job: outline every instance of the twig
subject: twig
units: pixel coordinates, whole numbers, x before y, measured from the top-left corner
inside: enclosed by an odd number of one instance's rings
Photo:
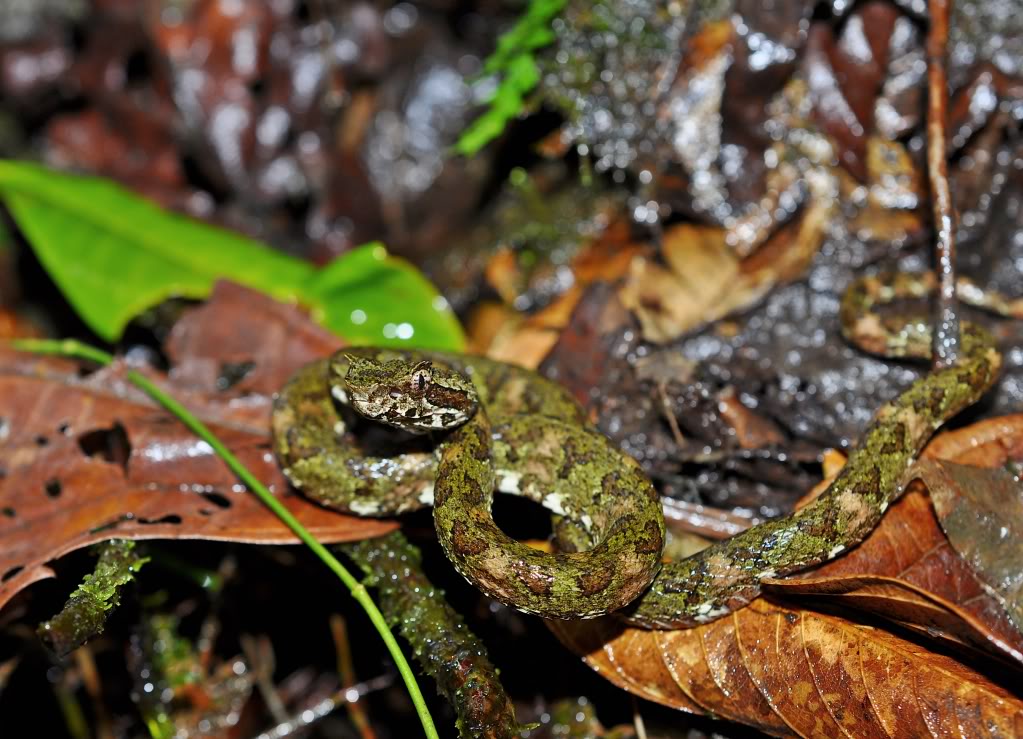
[[[108,711],[102,696],[102,679],[96,665],[93,653],[89,646],[85,645],[73,652],[73,657],[79,672],[83,686],[90,699],[95,716],[93,722],[96,739],[111,739],[115,736]]]
[[[945,63],[949,18],[949,0],[929,0],[930,22],[926,45],[928,73],[927,148],[928,172],[933,205],[936,243],[936,270],[939,282],[937,309],[938,316],[932,336],[932,355],[935,368],[948,367],[957,361],[960,340],[958,316],[956,311],[955,246],[956,216],[951,196],[947,170],[946,123],[947,80]]]
[[[354,668],[345,619],[339,614],[333,614],[330,619],[330,626],[334,641],[337,654],[337,666],[341,681],[342,691],[356,684],[356,676]],[[348,700],[345,705],[351,720],[358,730],[362,739],[377,739],[373,730],[363,703],[356,700]]]
[[[676,445],[683,450],[686,446],[686,440],[680,429],[677,418],[666,391],[667,382],[662,381],[657,382],[657,388],[662,406],[667,418]]]
[[[281,739],[294,735],[298,730],[315,722],[334,711],[339,705],[357,701],[363,695],[388,687],[394,681],[391,675],[383,675],[371,680],[346,688],[342,688],[333,695],[320,701],[314,705],[303,709],[297,716],[258,735],[255,739]]]
[[[265,637],[255,637],[243,634],[240,638],[242,649],[251,668],[251,673],[255,679],[255,685],[261,696],[268,711],[275,722],[281,724],[289,721],[288,711],[273,681],[273,675],[275,668],[275,655],[269,640]]]

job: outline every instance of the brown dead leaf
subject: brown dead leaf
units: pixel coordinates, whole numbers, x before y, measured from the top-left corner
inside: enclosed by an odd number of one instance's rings
[[[495,327],[492,321],[483,332],[484,325],[470,321],[470,334],[473,348],[491,358],[534,369],[557,342],[561,331],[567,324],[588,287],[599,282],[617,283],[627,274],[634,259],[650,251],[646,245],[629,241],[626,223],[613,223],[598,239],[583,246],[573,259],[570,266],[573,277],[572,285],[539,312],[524,318],[512,311],[506,312],[503,324]]]
[[[682,224],[667,231],[664,236],[662,250],[667,269],[648,256],[634,258],[627,280],[618,292],[622,303],[635,313],[641,324],[644,337],[652,341],[664,343],[676,338],[688,329],[721,315],[716,306],[725,302],[732,289],[737,287],[740,261],[727,247],[725,229],[689,224]]]
[[[610,618],[579,622],[549,622],[554,633],[605,678],[637,695],[684,711],[708,713],[747,724],[774,735],[870,737],[940,735],[950,731],[962,736],[1017,736],[1023,729],[1023,700],[971,669],[946,656],[930,652],[889,632],[824,614],[785,607],[762,598],[727,618],[691,629],[657,632],[624,627]]]
[[[636,314],[645,339],[657,343],[666,343],[693,329],[753,304],[779,283],[799,277],[821,245],[831,206],[811,204],[793,221],[779,228],[749,257],[739,260],[729,243],[731,232],[721,228],[680,223],[665,232],[662,250],[667,269],[649,257],[637,256],[619,293],[622,303]]]
[[[0,355],[0,527],[5,545],[0,553],[0,607],[30,583],[53,575],[46,563],[93,542],[111,538],[195,538],[256,543],[297,543],[295,536],[240,485],[210,448],[126,381],[122,364],[82,377],[74,362],[2,351]],[[348,541],[380,535],[396,527],[392,522],[347,517],[324,509],[290,493],[270,451],[269,428],[270,393],[298,366],[329,351],[338,342],[308,321],[299,311],[237,286],[221,285],[207,303],[192,312],[176,326],[169,350],[177,362],[169,377],[150,376],[197,414],[322,542]]]

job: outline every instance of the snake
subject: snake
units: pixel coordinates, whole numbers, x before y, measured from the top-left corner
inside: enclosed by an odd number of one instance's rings
[[[455,569],[489,596],[525,612],[552,618],[590,618],[613,612],[631,625],[654,629],[676,629],[713,621],[743,606],[761,593],[761,580],[787,575],[833,559],[864,540],[902,490],[905,474],[925,443],[944,422],[975,402],[994,384],[1003,361],[990,334],[976,324],[962,323],[959,361],[925,374],[901,394],[880,407],[839,474],[813,502],[784,517],[767,521],[681,560],[661,564],[664,524],[657,492],[637,464],[588,422],[584,411],[566,390],[531,370],[471,355],[373,347],[347,348],[299,369],[275,398],[272,422],[275,452],[290,483],[319,504],[360,515],[389,516],[432,505],[438,540]],[[855,279],[845,292],[839,314],[844,337],[867,352],[887,357],[929,359],[932,329],[922,320],[880,318],[880,305],[927,294],[934,287],[934,277],[896,273]],[[511,539],[496,526],[490,513],[494,489],[534,500],[552,511],[556,552],[543,552]],[[990,299],[972,301],[992,309]]]
[[[275,451],[291,484],[324,506],[368,516],[389,516],[431,505],[438,539],[457,571],[490,596],[528,613],[563,619],[593,617],[623,608],[648,586],[660,567],[665,531],[659,495],[636,461],[616,449],[609,439],[587,423],[585,413],[566,390],[528,370],[479,357],[439,352],[360,347],[347,349],[299,369],[275,398],[272,422]],[[491,507],[495,489],[536,501],[551,511],[560,552],[544,552],[508,537],[493,521]]]

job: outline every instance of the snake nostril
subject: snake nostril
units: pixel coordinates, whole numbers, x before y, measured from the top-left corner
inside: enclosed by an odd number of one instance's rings
[[[407,409],[404,413],[405,417],[409,418],[413,418],[417,417],[417,414],[415,409],[409,408],[411,409]]]

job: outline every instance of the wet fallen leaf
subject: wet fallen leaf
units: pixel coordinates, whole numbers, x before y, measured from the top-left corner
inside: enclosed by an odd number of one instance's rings
[[[985,589],[1003,605],[1018,630],[1023,632],[1023,548],[1019,545],[1023,537],[1023,488],[1019,477],[1001,468],[980,468],[939,460],[922,460],[912,470],[926,485],[939,522],[951,545],[985,585]]]
[[[857,8],[849,21],[838,30],[825,24],[815,24],[811,29],[807,43],[806,57],[807,75],[815,102],[814,117],[835,142],[839,161],[858,179],[865,180],[866,136],[873,132],[875,102],[886,75],[890,40],[899,13],[892,5],[868,1]]]
[[[2,350],[0,354],[0,527],[5,545],[0,553],[0,607],[25,586],[54,574],[46,564],[71,551],[104,539],[195,538],[258,543],[296,543],[296,537],[252,496],[247,493],[209,447],[166,412],[158,408],[125,380],[123,363],[82,377],[75,363]],[[192,312],[176,327],[169,351],[178,361],[169,378],[145,370],[201,418],[322,542],[349,541],[382,534],[396,527],[393,523],[338,515],[290,493],[269,448],[269,411],[272,392],[294,368],[338,346],[338,341],[316,327],[297,310],[240,287],[221,284],[209,302]]]

